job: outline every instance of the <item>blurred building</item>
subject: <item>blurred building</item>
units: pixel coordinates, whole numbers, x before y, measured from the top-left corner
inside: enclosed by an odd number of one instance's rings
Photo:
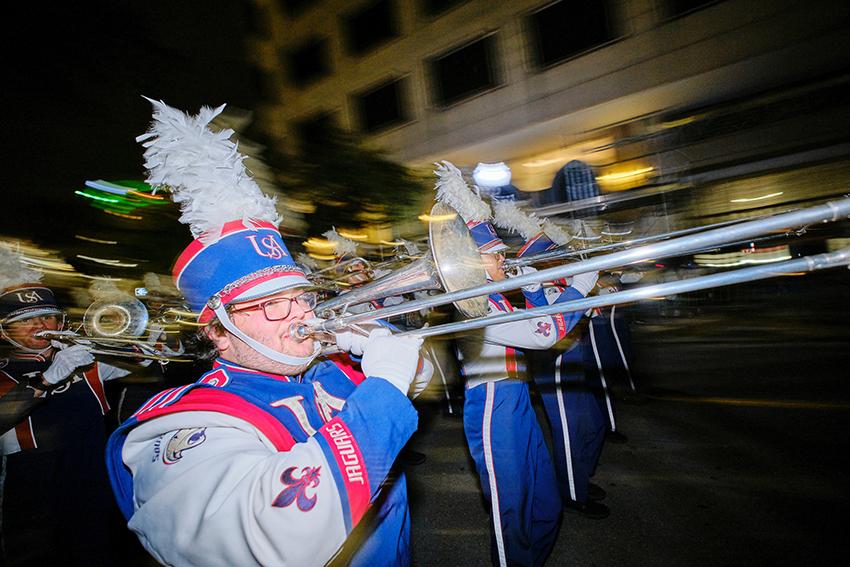
[[[366,134],[369,140],[409,166],[424,166],[443,158],[470,169],[478,162],[504,161],[513,169],[513,184],[525,191],[547,189],[559,168],[574,158],[592,164],[603,192],[680,182],[704,182],[832,159],[847,157],[848,81],[850,4],[842,1],[742,0],[605,0],[589,2],[525,0],[494,2],[487,0],[256,0],[255,64],[264,72],[267,92],[257,120],[289,152],[305,137],[329,123]],[[554,200],[541,191],[534,201],[538,207]],[[729,169],[746,162],[756,164],[737,170]]]

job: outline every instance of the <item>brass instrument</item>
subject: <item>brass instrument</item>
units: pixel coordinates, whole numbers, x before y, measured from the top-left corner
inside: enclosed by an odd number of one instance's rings
[[[654,259],[679,256],[742,240],[822,222],[836,221],[850,217],[850,197],[816,206],[716,228],[603,255],[477,286],[459,287],[453,291],[384,308],[379,311],[350,314],[336,314],[334,308],[317,312],[327,318],[293,324],[289,333],[296,338],[305,338],[322,333],[328,333],[378,319],[382,319],[450,303],[457,303],[476,298],[480,300],[490,294],[519,289],[523,286],[548,282],[582,273],[607,270]],[[793,271],[807,271],[850,264],[850,248],[835,252],[752,268],[746,268],[678,282],[638,288],[626,292],[612,293],[601,297],[568,302],[490,317],[476,316],[470,320],[409,332],[423,337],[448,332],[454,333],[508,321],[619,303],[770,277]],[[453,257],[434,254],[435,268],[446,271],[443,263],[453,264]],[[390,285],[374,290],[387,296],[395,295],[399,292]],[[332,307],[345,306],[341,300]]]
[[[148,309],[142,301],[127,294],[115,294],[96,301],[89,305],[84,314],[80,329],[83,333],[68,330],[56,331],[39,331],[36,335],[50,340],[68,344],[81,344],[87,346],[93,354],[115,357],[154,360],[164,363],[171,362],[192,362],[195,357],[186,353],[181,342],[174,350],[166,344],[158,342],[161,334],[165,331],[167,326],[172,326],[180,321],[180,315],[186,309],[182,306],[169,306],[164,303],[152,322]]]
[[[347,312],[350,307],[378,299],[424,290],[443,290],[449,293],[486,283],[486,274],[476,245],[466,225],[452,208],[442,203],[436,203],[429,214],[433,219],[429,225],[429,252],[409,265],[371,283],[339,295],[318,305],[315,311],[323,317],[336,317]],[[478,317],[487,314],[487,302],[484,296],[457,301],[455,305],[466,317]]]

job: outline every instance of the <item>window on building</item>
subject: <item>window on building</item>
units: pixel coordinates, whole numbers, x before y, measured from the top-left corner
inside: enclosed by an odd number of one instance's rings
[[[330,59],[327,39],[321,38],[311,40],[289,53],[286,57],[290,80],[301,87],[327,76],[330,72]]]
[[[409,116],[406,109],[404,89],[405,85],[405,80],[395,78],[367,91],[354,95],[358,121],[361,130],[368,133],[372,133],[409,121]]]
[[[368,4],[359,10],[348,15],[343,18],[344,35],[348,52],[354,55],[362,55],[398,36],[398,30],[392,2],[388,0],[381,0]]]
[[[422,12],[428,16],[437,16],[464,2],[466,0],[422,0]]]
[[[533,38],[535,65],[540,68],[544,68],[575,56],[581,53],[604,44],[614,39],[608,21],[608,15],[605,2],[601,0],[591,1],[563,0],[547,5],[529,16],[529,24]]]
[[[495,35],[489,35],[438,56],[430,60],[431,73],[434,83],[436,102],[442,107],[498,86],[499,80],[495,63]]]
[[[281,0],[281,3],[287,15],[292,18],[298,17],[309,8],[317,3],[316,0]]]

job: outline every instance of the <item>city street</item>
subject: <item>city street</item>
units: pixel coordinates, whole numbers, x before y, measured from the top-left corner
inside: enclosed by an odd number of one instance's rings
[[[726,290],[711,303],[671,316],[650,313],[642,304],[632,326],[636,376],[643,398],[615,406],[619,429],[629,438],[626,444],[606,443],[594,481],[606,490],[611,515],[602,521],[565,513],[559,539],[547,565],[827,565],[850,551],[842,519],[850,510],[849,456],[850,392],[847,381],[848,350],[846,272],[828,274]],[[426,463],[409,469],[415,565],[489,565],[488,518],[464,443],[462,419],[446,417],[439,401],[424,406],[414,447],[428,455]],[[620,397],[628,392],[625,384],[613,384]]]

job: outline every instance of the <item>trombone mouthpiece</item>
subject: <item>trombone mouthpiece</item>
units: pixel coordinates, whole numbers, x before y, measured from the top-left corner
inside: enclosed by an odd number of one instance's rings
[[[336,338],[332,331],[326,330],[324,326],[326,321],[320,318],[316,318],[306,321],[297,321],[292,323],[289,328],[290,337],[299,342],[309,339],[313,339],[325,344],[335,344]]]
[[[309,338],[312,334],[312,330],[309,326],[302,322],[293,322],[289,328],[289,333],[290,337],[300,342]]]

